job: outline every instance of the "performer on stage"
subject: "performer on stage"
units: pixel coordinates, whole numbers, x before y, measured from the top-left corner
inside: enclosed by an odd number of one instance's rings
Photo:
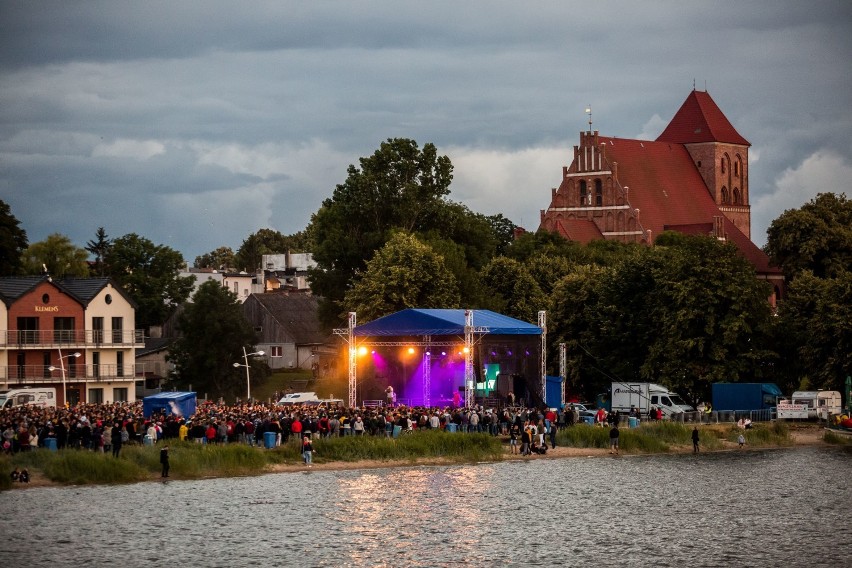
[[[386,390],[386,403],[388,407],[394,406],[396,398],[394,391],[392,386],[388,386]]]

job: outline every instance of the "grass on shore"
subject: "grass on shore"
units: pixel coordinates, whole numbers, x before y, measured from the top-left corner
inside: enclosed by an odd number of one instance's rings
[[[674,422],[646,422],[635,428],[620,428],[619,444],[622,453],[666,453],[678,447],[691,447],[693,426]],[[779,422],[764,424],[744,431],[729,425],[712,425],[698,426],[701,450],[717,450],[724,446],[724,441],[736,443],[740,432],[744,433],[747,445],[751,447],[785,446],[792,445],[793,441],[786,424]],[[608,449],[610,445],[609,436],[610,429],[582,424],[560,430],[557,435],[557,443],[564,446],[586,448]]]
[[[40,473],[53,482],[64,484],[106,484],[139,482],[158,476],[160,472],[159,453],[162,445],[154,446],[124,446],[118,459],[107,453],[73,450],[50,451],[41,450],[0,457],[0,490],[12,488],[9,473],[15,468],[27,468],[31,473]],[[314,463],[361,461],[359,460],[400,461],[413,461],[419,458],[441,458],[463,462],[501,459],[503,454],[501,439],[483,434],[460,435],[436,431],[425,431],[403,435],[396,439],[373,436],[333,438],[314,441]],[[269,450],[251,447],[244,444],[202,445],[189,442],[169,442],[171,477],[184,479],[258,474],[275,464],[301,464],[301,445],[292,440],[280,447]]]

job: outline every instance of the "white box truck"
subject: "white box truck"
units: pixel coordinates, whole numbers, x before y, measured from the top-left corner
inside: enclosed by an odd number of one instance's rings
[[[694,412],[694,408],[683,401],[679,395],[660,385],[652,383],[613,382],[611,390],[611,409],[616,410],[620,413],[627,413],[633,408],[638,408],[643,416],[647,415],[651,407],[662,409],[664,417],[668,417],[684,412]]]
[[[26,405],[38,407],[55,407],[57,403],[56,400],[56,389],[43,387],[24,387],[10,390],[0,391],[0,408],[12,408]]]

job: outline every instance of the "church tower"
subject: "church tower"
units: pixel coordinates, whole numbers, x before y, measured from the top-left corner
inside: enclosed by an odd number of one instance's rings
[[[743,233],[750,238],[750,214],[748,172],[748,150],[750,143],[737,132],[707,92],[693,90],[660,136],[656,141],[682,144],[686,148],[720,211]]]

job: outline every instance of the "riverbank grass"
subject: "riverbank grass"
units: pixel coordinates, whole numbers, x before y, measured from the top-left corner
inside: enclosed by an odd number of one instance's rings
[[[619,442],[620,452],[642,454],[673,452],[678,446],[692,446],[692,426],[674,422],[661,421],[641,423],[637,428],[619,428]],[[585,424],[581,424],[560,430],[557,435],[557,443],[567,447],[606,449],[610,448],[609,427],[602,428]],[[699,427],[700,447],[705,450],[715,450],[721,448],[720,433],[711,427]]]

